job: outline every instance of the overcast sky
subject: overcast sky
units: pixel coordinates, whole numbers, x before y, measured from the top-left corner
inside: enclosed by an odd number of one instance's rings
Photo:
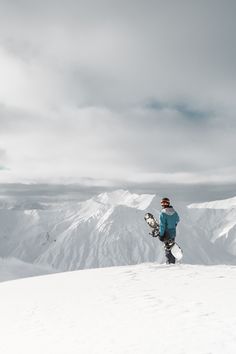
[[[16,182],[39,183],[77,183],[110,186],[125,183],[129,185],[146,185],[155,183],[174,184],[233,184],[236,180],[235,152],[236,122],[236,68],[236,0],[218,0],[73,0],[0,0],[0,183]]]

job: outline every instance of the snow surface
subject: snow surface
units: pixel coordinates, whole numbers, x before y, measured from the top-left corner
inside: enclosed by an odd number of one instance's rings
[[[6,354],[79,354],[160,354],[233,354],[236,349],[236,289],[235,284],[236,266],[200,266],[182,265],[168,266],[151,263],[134,266],[130,266],[69,272],[2,283],[0,285],[0,325],[1,331],[0,352]]]

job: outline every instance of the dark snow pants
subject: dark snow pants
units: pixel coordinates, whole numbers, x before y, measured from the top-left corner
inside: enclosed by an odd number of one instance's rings
[[[159,237],[160,241],[163,242],[164,242],[164,246],[166,259],[166,263],[169,264],[175,264],[176,260],[174,256],[172,255],[171,250],[171,246],[172,248],[174,241],[175,243],[175,238],[173,239],[170,238],[167,232],[165,232],[164,237]]]
[[[166,242],[165,243],[165,249],[166,263],[169,264],[175,264],[176,259],[175,258],[171,252],[171,248],[168,241]]]

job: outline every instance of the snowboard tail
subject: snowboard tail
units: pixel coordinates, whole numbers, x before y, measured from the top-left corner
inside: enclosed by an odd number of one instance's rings
[[[170,251],[177,261],[180,261],[183,257],[183,252],[179,245],[175,242],[174,242],[173,246],[172,246]]]

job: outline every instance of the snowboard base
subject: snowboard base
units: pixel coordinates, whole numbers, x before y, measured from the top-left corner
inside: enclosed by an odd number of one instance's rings
[[[173,243],[175,244],[172,246],[170,251],[177,261],[180,261],[183,257],[183,252],[182,250],[177,243]]]

